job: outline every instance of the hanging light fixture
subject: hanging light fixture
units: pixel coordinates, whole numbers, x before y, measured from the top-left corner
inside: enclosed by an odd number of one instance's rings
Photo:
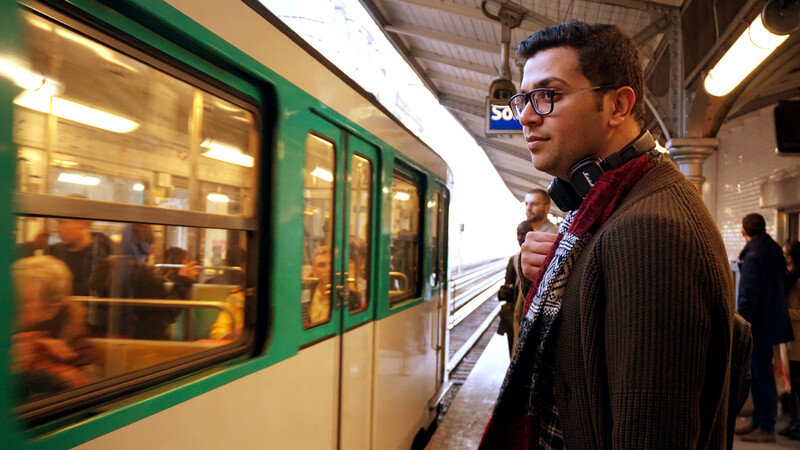
[[[759,14],[746,30],[739,37],[704,79],[704,88],[710,95],[719,97],[727,95],[780,45],[788,38],[788,34],[778,35],[768,31],[763,22],[763,14]]]

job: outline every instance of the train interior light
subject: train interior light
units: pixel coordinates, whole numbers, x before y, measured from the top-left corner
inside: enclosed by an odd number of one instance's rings
[[[725,96],[732,90],[762,62],[782,43],[787,39],[789,35],[776,35],[767,30],[762,21],[762,16],[758,15],[746,30],[740,36],[708,74],[704,81],[704,88],[710,94],[718,97]]]
[[[93,186],[100,184],[100,179],[96,177],[88,176],[80,174],[70,173],[61,173],[58,177],[58,181],[63,182],[82,185]]]
[[[103,111],[58,97],[52,97],[45,92],[25,90],[14,99],[14,104],[47,114],[51,113],[58,117],[113,132],[118,133],[129,133],[140,127],[137,122]]]
[[[241,152],[240,150],[227,145],[216,142],[209,138],[206,138],[201,144],[201,146],[209,150],[202,155],[210,158],[246,167],[253,167],[254,163],[254,158]]]
[[[328,182],[332,182],[333,180],[333,176],[331,172],[322,168],[318,167],[316,167],[311,173],[311,175],[318,178]]]

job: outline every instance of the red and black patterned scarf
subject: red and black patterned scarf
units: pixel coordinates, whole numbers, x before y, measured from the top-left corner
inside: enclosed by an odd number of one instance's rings
[[[479,449],[560,449],[565,447],[553,391],[553,372],[552,337],[556,329],[554,325],[559,314],[565,286],[574,263],[594,232],[607,220],[629,192],[660,159],[660,154],[652,152],[633,159],[617,169],[604,173],[591,189],[578,210],[570,213],[561,225],[559,235],[547,255],[537,278],[528,292],[516,347],[493,413],[482,438]]]

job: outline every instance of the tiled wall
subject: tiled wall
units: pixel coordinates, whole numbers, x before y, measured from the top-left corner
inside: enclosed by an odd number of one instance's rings
[[[770,208],[764,209],[759,207],[760,187],[770,177],[780,176],[784,173],[795,172],[800,168],[800,157],[781,157],[775,153],[776,143],[773,111],[774,105],[737,118],[724,124],[718,133],[719,145],[716,157],[708,160],[706,164],[716,164],[715,182],[714,215],[726,246],[729,259],[735,259],[746,243],[741,234],[741,220],[746,214],[754,212],[763,215],[766,221],[768,233],[775,238],[776,210]]]

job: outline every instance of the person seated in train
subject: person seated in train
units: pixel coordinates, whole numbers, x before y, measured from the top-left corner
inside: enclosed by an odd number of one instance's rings
[[[331,292],[332,251],[330,246],[323,245],[316,248],[311,255],[312,266],[310,275],[316,279],[304,287],[302,301],[304,322],[307,326],[311,326],[326,322],[330,319],[331,310],[330,306]]]
[[[348,307],[351,312],[357,312],[367,307],[366,303],[369,271],[367,265],[368,263],[366,251],[366,246],[362,240],[354,238],[350,240],[350,255],[347,280],[348,286]]]
[[[245,292],[244,281],[244,269],[246,258],[246,251],[240,248],[234,247],[237,249],[235,257],[230,253],[234,248],[228,249],[229,253],[226,256],[226,265],[234,261],[241,270],[234,273],[241,275],[234,278],[230,278],[229,281],[239,281],[238,285],[230,291],[225,301],[232,311],[232,315],[224,311],[220,313],[211,328],[209,336],[210,339],[225,340],[236,340],[241,336],[244,320]]]
[[[53,256],[42,255],[23,258],[12,264],[12,277],[19,311],[16,322],[10,351],[13,371],[18,377],[24,401],[86,385],[98,379],[97,352],[86,338],[86,309],[81,303],[68,301],[72,287],[72,275],[67,265]]]
[[[198,270],[195,262],[189,262],[179,269],[173,283],[172,289],[168,290],[165,285],[166,280],[156,272],[152,266],[146,263],[153,241],[152,227],[147,224],[127,224],[123,230],[120,254],[108,258],[99,265],[92,279],[92,288],[98,292],[98,296],[108,298],[151,299],[189,299],[192,285],[198,274]],[[180,308],[173,307],[126,305],[118,308],[109,308],[104,334],[143,339],[171,339],[171,325],[180,312]]]

